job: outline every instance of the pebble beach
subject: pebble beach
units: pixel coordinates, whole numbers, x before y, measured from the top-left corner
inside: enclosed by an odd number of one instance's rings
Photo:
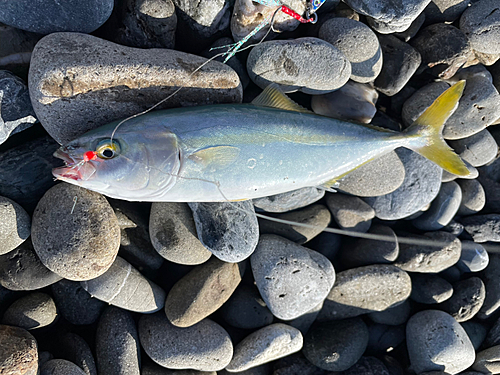
[[[317,22],[299,22],[270,1],[232,0],[0,0],[0,375],[393,375],[500,374],[500,150],[500,0],[325,0],[316,13]],[[316,186],[247,201],[212,203],[130,202],[115,199],[54,179],[51,171],[63,163],[52,155],[56,149],[92,129],[140,113],[163,101],[153,110],[207,105],[249,103],[273,82],[294,101],[317,114],[400,132],[409,127],[443,92],[462,79],[467,83],[457,108],[445,123],[442,136],[472,172],[465,178],[454,175],[409,149],[399,148],[351,172],[340,180],[334,192]],[[242,40],[274,14],[272,31],[265,25],[225,63],[229,46]],[[326,232],[325,227],[384,236],[385,242]],[[309,0],[283,0],[283,4],[300,15],[305,15]],[[256,213],[310,225],[305,227],[268,221]]]

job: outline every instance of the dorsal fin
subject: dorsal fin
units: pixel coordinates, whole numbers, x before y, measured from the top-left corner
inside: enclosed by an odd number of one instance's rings
[[[312,114],[313,112],[303,107],[296,103],[288,97],[281,91],[276,83],[272,83],[265,88],[260,95],[255,98],[252,102],[253,105],[274,108],[286,110],[299,112]]]

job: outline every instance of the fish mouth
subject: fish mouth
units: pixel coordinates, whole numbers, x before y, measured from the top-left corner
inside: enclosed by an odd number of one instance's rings
[[[52,171],[53,176],[57,179],[62,180],[69,180],[78,181],[82,179],[79,166],[81,164],[81,160],[80,162],[71,157],[64,147],[61,147],[54,152],[53,156],[60,159],[64,162],[65,166],[54,168]]]

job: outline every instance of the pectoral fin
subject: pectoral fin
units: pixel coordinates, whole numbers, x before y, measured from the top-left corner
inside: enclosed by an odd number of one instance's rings
[[[209,166],[219,168],[225,168],[234,162],[237,158],[239,156],[240,150],[239,148],[231,146],[214,146],[198,150],[190,155],[188,158],[205,167]]]
[[[296,103],[279,90],[278,85],[274,83],[266,87],[260,95],[255,98],[252,102],[253,105],[274,108],[305,113],[313,114],[314,113]]]

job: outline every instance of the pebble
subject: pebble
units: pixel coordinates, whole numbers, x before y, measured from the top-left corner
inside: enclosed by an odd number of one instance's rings
[[[81,282],[82,287],[93,297],[126,310],[144,313],[152,313],[164,308],[165,299],[165,292],[157,285],[144,277],[129,263],[122,258],[118,256],[115,261],[105,273],[98,277],[91,280]]]
[[[486,291],[483,281],[478,277],[471,277],[471,278],[459,281],[453,284],[453,295],[441,305],[441,308],[452,316],[458,322],[463,322],[472,319],[479,311],[485,299]]]
[[[280,359],[272,363],[273,375],[290,375],[294,374],[309,375],[317,375],[322,374],[325,372],[319,369],[309,361],[306,358],[301,352],[296,353]],[[267,373],[264,375],[268,375]]]
[[[4,325],[0,325],[0,373],[18,375],[38,375],[38,352],[37,343],[34,337],[27,331],[21,328]]]
[[[12,74],[8,71],[0,70],[0,144],[2,144],[9,136],[20,132],[32,126],[36,121],[35,114],[31,105],[28,89],[25,83],[18,77]],[[0,67],[1,65],[1,57],[0,59]]]
[[[0,38],[3,42],[0,46],[0,69],[6,69],[18,75],[27,75],[32,50],[37,42],[42,36],[42,35],[25,31],[2,24],[0,24]]]
[[[166,316],[172,324],[178,327],[190,327],[207,317],[220,308],[231,296],[241,281],[244,271],[244,264],[230,263],[226,263],[214,257],[207,262],[194,268],[193,270],[177,282],[168,293],[165,304],[165,308]]]
[[[120,230],[116,216],[105,197],[98,193],[65,183],[61,183],[48,190],[39,202],[33,215],[32,224],[32,240],[35,251],[43,264],[50,270],[67,279],[77,281],[93,279],[104,273],[112,264],[118,252],[120,241]]]
[[[441,23],[445,22],[450,23],[454,21],[459,18],[462,13],[467,9],[470,2],[470,0],[432,0],[425,9],[424,12],[426,21],[428,24]]]
[[[161,366],[171,369],[193,369],[201,371],[220,371],[228,365],[233,355],[233,348],[231,340],[228,334],[221,326],[209,319],[205,319],[193,326],[186,328],[174,327],[162,311],[152,315],[144,315],[139,319],[138,328],[141,345],[149,357]]]
[[[365,83],[372,82],[380,73],[383,62],[382,51],[376,35],[368,26],[361,22],[346,18],[332,18],[325,22],[321,27],[319,31],[319,38],[323,39],[337,48],[343,53],[351,64],[351,72],[350,79],[356,82]]]
[[[319,321],[348,318],[375,311],[383,311],[389,308],[394,307],[404,302],[409,296],[411,292],[411,280],[409,275],[404,271],[399,268],[392,265],[370,265],[346,270],[338,273],[336,282],[325,300],[323,308],[318,317]]]
[[[56,0],[44,0],[40,2],[34,3],[28,0],[18,1],[2,8],[0,12],[0,22],[23,30],[41,34],[47,34],[59,32],[70,31],[84,33],[88,33],[92,32],[102,25],[108,19],[112,12],[114,3],[112,0],[100,1],[96,0],[76,1],[61,3]],[[22,18],[18,16],[22,14]]]
[[[459,184],[453,181],[442,184],[439,192],[436,198],[431,203],[430,208],[417,218],[412,220],[412,224],[417,228],[423,231],[433,231],[441,229],[449,224],[459,209],[462,199],[462,191]]]
[[[407,217],[419,211],[429,204],[438,194],[441,184],[442,169],[434,163],[410,150],[401,148],[396,151],[404,166],[405,172],[405,177],[400,187],[391,193],[377,197],[365,198],[364,201],[368,203],[375,211],[375,216],[384,220],[395,220]]]
[[[291,40],[280,40],[264,42],[251,49],[247,62],[247,70],[251,80],[263,89],[273,82],[279,84],[281,90],[285,93],[299,91],[309,94],[316,95],[331,92],[343,86],[348,80],[351,74],[351,65],[346,57],[339,49],[320,39],[308,37]]]
[[[382,324],[372,324],[368,327],[370,335],[366,353],[379,354],[383,354],[391,351],[405,341],[405,329],[404,325],[394,326],[390,326]]]
[[[69,361],[62,359],[53,359],[44,363],[40,368],[40,375],[87,375],[84,370],[83,370],[75,364]]]
[[[480,319],[487,319],[496,313],[500,307],[500,255],[493,253],[489,254],[489,263],[488,265],[481,274],[481,278],[485,285],[487,292],[485,300],[477,316]],[[500,345],[500,339],[498,343]]]
[[[51,324],[56,320],[57,316],[56,306],[52,298],[47,294],[38,292],[34,292],[16,300],[5,312],[2,320],[2,324],[12,325],[29,330],[35,329],[47,326]]]
[[[426,27],[418,32],[419,33],[409,43],[421,54],[423,67],[427,66],[432,74],[444,79],[450,78],[474,55],[466,36],[461,30],[452,25],[443,23],[438,23]],[[447,43],[443,46],[443,40]]]
[[[368,231],[371,225],[371,221],[374,217],[375,213],[373,209],[359,197],[350,196],[336,193],[335,194],[326,194],[326,201],[327,205],[330,210],[335,221],[340,228],[360,232],[364,232]]]
[[[99,317],[106,305],[105,303],[93,297],[82,287],[80,283],[64,279],[57,283],[53,284],[51,288],[54,299],[61,315],[70,323],[76,325],[86,325],[94,323]]]
[[[426,19],[424,12],[421,12],[417,17],[406,30],[401,32],[393,33],[392,34],[397,37],[403,41],[407,42],[413,38],[416,35],[423,25]],[[368,20],[368,23],[371,24],[371,20]]]
[[[462,240],[462,250],[460,258],[456,265],[462,272],[477,272],[481,271],[487,267],[489,262],[489,258],[488,254],[486,250],[483,246],[472,241]]]
[[[487,241],[500,242],[500,215],[496,214],[488,214],[484,215],[474,215],[465,217],[460,219],[461,222],[464,226],[465,231],[473,238],[474,242],[482,243]]]
[[[392,326],[398,326],[404,324],[409,319],[410,315],[411,308],[409,298],[402,303],[394,307],[378,312],[373,312],[368,314],[369,318],[376,323]]]
[[[240,284],[238,287],[225,304],[220,309],[221,315],[228,324],[234,327],[244,329],[254,329],[266,326],[273,322],[274,317],[266,305],[259,293],[258,289],[253,285]]]
[[[474,3],[467,9],[463,13],[460,19],[460,28],[466,35],[473,49],[480,52],[490,54],[496,54],[500,53],[500,12],[498,6],[498,2],[494,0],[481,0]]]
[[[383,65],[380,73],[374,83],[375,88],[382,93],[388,96],[392,96],[401,91],[406,84],[417,70],[421,62],[421,57],[419,52],[410,45],[392,35],[378,35],[378,39],[382,50],[383,60]]]
[[[310,330],[304,339],[304,344],[303,353],[309,361],[319,368],[329,371],[343,371],[348,369],[360,359],[368,344],[369,334],[366,324],[359,318],[353,318],[340,321],[335,321],[318,324]]]
[[[339,184],[338,191],[361,197],[371,197],[382,196],[391,193],[397,189],[402,185],[405,178],[405,168],[403,163],[395,151],[391,152],[378,158],[372,162],[365,164],[351,172],[342,179]],[[386,177],[380,180],[380,176]]]
[[[488,347],[495,346],[500,344],[500,319],[497,319],[493,325],[489,330],[484,341],[484,347]]]
[[[189,203],[189,207],[191,208],[199,240],[216,257],[223,261],[234,263],[242,261],[249,257],[255,251],[259,237],[259,233],[257,217],[251,214],[255,211],[251,201],[244,201],[242,202],[202,203]]]
[[[375,357],[369,356],[362,356],[354,365],[347,370],[343,372],[343,375],[390,375],[389,371],[382,361]]]
[[[461,323],[460,323],[466,332],[472,343],[476,352],[480,348],[482,344],[486,337],[488,331],[484,324],[482,324],[474,320],[471,320]]]
[[[343,265],[347,268],[351,268],[370,265],[372,264],[391,263],[397,259],[399,252],[399,247],[395,233],[390,227],[382,225],[376,225],[371,227],[368,233],[373,234],[379,234],[384,236],[388,236],[394,240],[392,241],[375,241],[367,239],[357,239],[351,246],[343,248],[340,254],[340,258]]]
[[[404,31],[410,27],[412,23],[419,15],[431,0],[415,0],[401,1],[396,3],[392,3],[390,7],[383,3],[369,0],[347,0],[344,2],[357,12],[369,17],[370,26],[379,33],[388,34],[395,32],[400,32]]]
[[[492,374],[496,374],[500,373],[500,345],[497,345],[478,352],[474,363],[471,368],[482,373]]]
[[[97,375],[97,371],[95,361],[90,347],[84,339],[76,334],[70,332],[64,334],[57,339],[60,344],[59,348],[61,351],[63,358],[74,363],[83,370],[88,375]]]
[[[453,141],[449,141],[449,144],[462,159],[475,167],[479,167],[487,164],[495,159],[498,150],[498,146],[495,140],[488,130],[485,129],[471,136],[461,139]]]
[[[254,199],[252,201],[256,209],[262,210],[266,212],[281,213],[290,211],[310,205],[321,199],[325,193],[325,189],[318,189],[314,187],[307,187],[288,192],[271,196]],[[316,96],[313,96],[313,101]]]
[[[297,329],[285,324],[280,323],[276,323],[257,330],[245,338],[235,347],[233,357],[226,369],[229,372],[240,372],[280,358],[301,350],[303,345],[303,338],[301,332]]]
[[[284,224],[260,218],[259,219],[259,229],[261,234],[275,234],[288,239],[298,244],[303,244],[311,240],[324,230],[331,223],[331,215],[327,207],[321,204],[313,204],[301,209],[296,210],[292,212],[274,215],[274,217],[285,220],[313,226],[314,227],[306,227]]]
[[[274,235],[262,235],[256,250],[251,259],[251,265],[254,278],[261,295],[271,312],[280,319],[287,320],[292,320],[306,313],[315,307],[325,299],[335,282],[335,271],[329,260],[318,252],[305,248],[287,239]]]
[[[443,302],[451,298],[454,292],[453,286],[445,279],[435,274],[425,274],[411,273],[412,289],[410,297],[413,300],[419,303],[426,304],[435,304]]]
[[[442,371],[453,375],[465,370],[471,366],[474,362],[475,354],[474,348],[464,329],[460,325],[454,318],[445,312],[434,310],[426,310],[413,315],[408,322],[406,328],[406,339],[411,366],[412,370],[418,373],[429,371]]]
[[[113,375],[140,375],[140,354],[139,339],[136,324],[131,314],[127,311],[112,306],[108,306],[103,312],[99,320],[96,332],[96,355],[97,365],[100,374]]]
[[[201,68],[196,75],[191,76],[193,70],[206,61],[204,58],[168,49],[153,49],[147,50],[123,46],[89,35],[74,33],[55,33],[44,37],[36,46],[32,55],[28,85],[34,110],[39,120],[51,136],[60,143],[66,143],[89,130],[143,111],[170,94],[179,86],[185,87],[161,108],[209,104],[242,102],[242,89],[238,76],[232,69],[218,62],[213,61]],[[73,73],[69,76],[65,73],[68,69]]]
[[[204,247],[198,238],[192,212],[187,203],[165,202],[154,202],[151,207],[149,223],[149,233],[152,244],[158,253],[164,258],[175,263],[187,265],[195,265],[204,263],[209,259],[212,253]]]
[[[30,235],[31,227],[31,219],[27,212],[18,204],[10,199],[0,196],[0,216],[2,219],[0,222],[0,255],[7,254],[23,243]]]
[[[475,179],[469,180],[460,179],[457,181],[462,191],[462,201],[459,208],[457,214],[461,216],[473,215],[477,213],[483,209],[486,203],[486,197],[484,189],[479,181]]]
[[[412,94],[403,104],[401,116],[405,127],[409,127],[434,101],[440,95],[451,86],[443,81],[438,81],[429,83]]]
[[[460,241],[457,237],[450,233],[441,231],[427,233],[419,238],[436,241],[436,245],[440,242],[440,246],[428,246],[400,244],[399,256],[394,265],[408,272],[433,273],[438,273],[452,266],[458,262],[460,258],[462,245]]]

